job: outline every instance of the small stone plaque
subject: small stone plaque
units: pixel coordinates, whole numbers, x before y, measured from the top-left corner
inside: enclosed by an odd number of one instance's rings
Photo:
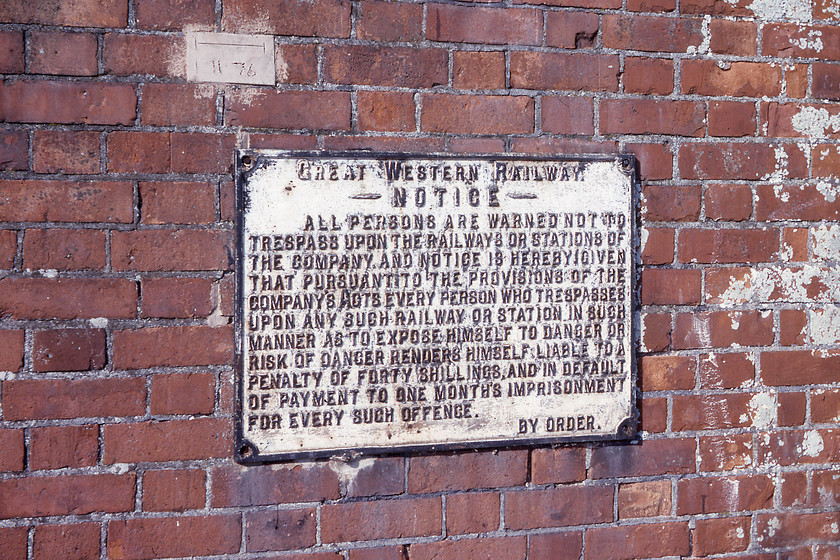
[[[237,157],[238,250],[237,261],[237,460],[246,462],[359,453],[390,453],[418,449],[465,448],[634,437],[636,428],[633,314],[634,259],[633,158],[627,155],[543,158],[320,154],[243,151]]]
[[[273,85],[275,81],[275,61],[273,36],[202,32],[191,32],[186,34],[187,46],[187,76],[189,81]]]

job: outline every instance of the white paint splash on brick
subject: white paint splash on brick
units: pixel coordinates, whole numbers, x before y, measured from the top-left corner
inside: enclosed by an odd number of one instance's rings
[[[830,344],[836,344],[840,343],[840,307],[836,306],[825,307],[827,308],[809,310],[809,318],[811,327],[810,332],[810,342],[815,345]]]
[[[776,395],[764,392],[753,395],[748,403],[748,407],[752,425],[758,428],[765,428],[771,426],[776,418],[777,404]]]
[[[781,523],[780,518],[774,517],[768,520],[767,531],[767,536],[772,537],[775,535],[777,530],[781,529]]]
[[[701,31],[702,37],[701,44],[697,46],[689,45],[686,52],[688,54],[707,54],[710,50],[710,39],[711,41],[710,27],[711,15],[705,15],[701,25]]]
[[[824,449],[824,441],[820,434],[815,430],[806,432],[803,438],[801,447],[797,450],[802,455],[806,455],[812,457],[817,457]]]
[[[840,131],[840,114],[832,115],[825,108],[803,107],[797,114],[793,115],[791,122],[793,129],[811,139],[824,139],[828,137],[829,132],[836,132]]]
[[[811,19],[811,0],[754,0],[748,7],[755,15],[759,19],[770,21],[777,21],[790,20],[803,22]]]
[[[723,306],[732,306],[748,303],[758,304],[770,302],[770,296],[777,290],[779,295],[771,301],[810,303],[818,302],[827,303],[840,301],[840,268],[820,268],[810,265],[806,265],[799,269],[752,269],[742,278],[734,278],[724,292],[713,300]],[[819,283],[822,289],[818,294],[808,295],[808,286],[814,282]]]
[[[736,530],[736,535],[738,539],[743,539],[745,535],[742,527],[737,527]]]
[[[812,50],[819,52],[823,50],[822,35],[822,31],[811,29],[805,37],[791,38],[791,43],[799,48],[807,50]]]
[[[376,461],[372,457],[349,462],[341,460],[333,459],[329,460],[329,466],[337,475],[343,487],[350,491],[356,483],[357,478],[362,471],[373,466]]]
[[[830,225],[824,224],[816,228],[814,228],[810,231],[814,257],[821,260],[840,260],[840,225]]]
[[[693,324],[691,329],[696,332],[700,343],[700,347],[711,347],[710,328],[710,317],[706,316],[701,317],[696,315],[692,319]]]
[[[97,318],[91,318],[89,321],[90,325],[95,328],[106,328],[108,324],[108,319],[104,317],[99,317]]]
[[[840,195],[840,181],[832,177],[825,180],[817,181],[816,188],[824,197],[827,202],[834,202]]]

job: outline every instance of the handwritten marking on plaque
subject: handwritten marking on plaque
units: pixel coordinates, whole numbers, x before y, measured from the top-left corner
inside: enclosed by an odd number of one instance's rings
[[[273,85],[275,81],[275,62],[273,37],[265,35],[249,35],[203,32],[187,32],[187,74],[190,81]]]

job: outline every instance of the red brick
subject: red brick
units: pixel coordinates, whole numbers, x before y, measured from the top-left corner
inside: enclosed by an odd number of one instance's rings
[[[529,535],[529,560],[579,560],[583,547],[582,536],[582,532],[563,532],[565,533],[545,534],[535,534]]]
[[[546,96],[542,100],[542,108],[541,112],[542,122],[542,129],[546,132],[561,134],[577,134],[590,135],[594,134],[594,115],[592,98],[572,97]]]
[[[751,383],[755,375],[755,367],[750,355],[738,353],[719,354],[701,354],[699,361],[698,378],[700,387],[704,389],[719,388],[739,388]]]
[[[523,451],[499,451],[493,452],[464,453],[455,455],[440,455],[415,457],[410,460],[408,476],[408,492],[413,493],[422,493],[481,488],[491,488],[520,485],[525,483],[527,476],[527,453]]]
[[[762,221],[785,220],[801,220],[806,221],[835,220],[840,218],[840,197],[830,201],[824,193],[819,191],[817,187],[825,189],[823,184],[792,186],[764,185],[756,185],[756,205],[755,218]]]
[[[209,279],[201,278],[148,278],[142,280],[141,288],[142,296],[142,317],[180,318],[205,317],[212,313],[213,307],[211,290],[213,285]]]
[[[811,500],[815,505],[823,507],[830,506],[835,506],[840,504],[840,485],[838,485],[839,476],[835,469],[830,468],[826,470],[812,471],[811,494]]]
[[[772,478],[766,475],[749,475],[745,476],[713,477],[678,480],[677,493],[677,515],[693,515],[697,514],[759,510],[772,506],[773,499],[774,485]]]
[[[627,5],[627,10],[633,12],[673,12],[676,8],[676,0],[628,0]]]
[[[778,405],[777,409],[778,421],[778,426],[800,426],[804,424],[806,412],[806,397],[805,393],[799,392],[792,392],[790,393],[779,393],[778,398]]]
[[[102,368],[106,361],[106,348],[105,331],[100,329],[57,329],[59,330],[41,331],[35,332],[33,342],[33,369],[38,372],[55,371],[81,371]]]
[[[403,493],[405,482],[405,463],[403,458],[395,457],[373,459],[372,464],[358,468],[350,481],[345,483],[343,495],[350,497],[395,495]]]
[[[700,471],[715,471],[739,469],[752,465],[752,435],[748,433],[742,434],[729,434],[721,436],[707,436],[699,438]]]
[[[666,439],[646,441],[640,445],[625,446],[610,446],[593,449],[590,477],[595,479],[634,476],[645,476],[669,474],[683,474],[695,472],[695,443],[693,439],[685,438],[681,439]]]
[[[493,96],[471,95],[425,94],[422,101],[421,130],[430,132],[513,134],[529,133],[534,131],[534,99],[523,96]]]
[[[16,372],[19,371],[23,364],[24,334],[23,330],[5,330],[0,330],[0,348],[4,348],[0,355],[0,371]]]
[[[172,133],[170,140],[171,148],[171,159],[172,171],[178,173],[229,173],[233,167],[233,155],[236,138],[235,134],[193,133]],[[316,95],[309,91],[310,95]]]
[[[410,545],[410,558],[418,560],[436,560],[440,558],[465,558],[511,560],[524,560],[526,556],[526,536],[511,536],[509,537],[486,537],[479,539],[468,539],[453,541],[442,541],[414,544]]]
[[[0,428],[0,443],[4,451],[0,458],[0,472],[21,471],[24,469],[25,450],[24,435],[24,431],[16,429],[4,429]]]
[[[409,499],[335,504],[323,506],[321,512],[321,538],[324,543],[427,536],[440,535],[442,522],[442,506],[440,498]],[[364,520],[356,523],[347,523],[349,519]]]
[[[503,52],[497,51],[488,52],[478,51],[454,51],[453,56],[453,87],[457,89],[503,89],[505,85],[505,56]]]
[[[706,187],[705,198],[705,212],[707,219],[715,220],[740,221],[748,220],[752,213],[752,191],[749,185],[727,184],[713,184]]]
[[[112,560],[150,560],[163,557],[199,556],[234,553],[239,551],[241,534],[240,519],[239,515],[205,515],[203,516],[182,516],[167,518],[132,519],[108,521],[107,549]]]
[[[409,93],[375,92],[361,91],[357,93],[358,127],[362,130],[371,130],[401,132],[413,132],[416,128],[414,95]]]
[[[830,463],[840,461],[840,440],[837,430],[811,430],[807,431],[799,430],[769,433],[769,437],[759,438],[757,452],[759,464],[765,465],[782,466]]]
[[[595,46],[595,41],[599,28],[599,19],[597,14],[585,12],[545,11],[546,45],[563,48],[586,48]]]
[[[757,542],[759,546],[769,547],[777,547],[797,545],[813,540],[819,540],[828,543],[837,543],[837,527],[840,522],[840,511],[819,513],[775,513],[759,515],[757,519]]]
[[[815,0],[813,3],[813,18],[816,20],[821,20],[838,21],[839,16],[836,12],[836,8],[834,4],[831,0]]]
[[[642,347],[643,351],[654,352],[659,352],[664,351],[670,348],[671,324],[671,315],[667,313],[647,313],[642,315]]]
[[[288,35],[314,37],[350,37],[350,15],[351,5],[348,0],[326,0],[313,4],[302,2],[285,2],[279,3],[272,0],[226,0],[222,20],[222,30],[227,32],[250,33],[258,32],[273,35]]]
[[[137,294],[136,283],[125,279],[49,278],[20,278],[0,280],[0,307],[8,317],[18,319],[67,319],[104,317],[109,318],[132,318],[136,316]]]
[[[197,29],[212,30],[214,23],[214,12],[215,4],[213,0],[136,0],[136,23],[138,28],[157,30]]]
[[[112,132],[108,135],[107,145],[108,171],[123,173],[167,173],[170,169],[170,135],[166,132]]]
[[[133,188],[131,182],[94,182],[9,180],[0,182],[0,188],[4,195],[0,202],[0,221],[65,222],[131,222],[133,218]]]
[[[407,545],[393,545],[376,548],[355,548],[348,551],[350,560],[404,560],[407,553]],[[310,557],[297,557],[301,560],[306,560]],[[340,560],[343,556],[337,557]]]
[[[840,355],[822,355],[818,352],[807,350],[791,351],[761,352],[761,381],[770,386],[787,386],[834,383],[840,382]]]
[[[666,516],[671,514],[672,507],[671,482],[667,480],[661,480],[626,484],[620,484],[618,492],[618,511],[619,519]]]
[[[702,313],[677,313],[672,340],[672,347],[676,349],[741,346],[762,346],[772,344],[774,337],[773,316],[771,311],[721,311]]]
[[[541,5],[568,7],[576,7],[598,9],[616,9],[621,7],[621,3],[617,0],[514,0],[514,3],[536,4]]]
[[[585,536],[586,540],[585,560],[628,560],[641,557],[679,556],[688,555],[691,549],[688,524],[684,522],[680,523],[674,523],[649,524],[621,527],[609,527],[588,529]]]
[[[275,78],[278,83],[288,83],[311,84],[317,82],[318,75],[317,45],[305,44],[281,44],[276,46],[275,53]]]
[[[625,92],[649,95],[667,95],[673,92],[674,84],[674,70],[673,61],[666,59],[658,59],[627,56],[625,60],[623,79]]]
[[[807,316],[802,310],[784,309],[779,311],[779,341],[782,346],[789,346],[806,344],[807,336]]]
[[[202,509],[205,505],[205,472],[200,469],[182,469],[178,470],[152,470],[146,471],[143,481],[143,511],[183,511],[191,509]]]
[[[735,21],[718,18],[712,18],[709,23],[710,41],[710,49],[712,53],[745,56],[755,56],[757,47],[757,27],[754,21]]]
[[[500,522],[500,495],[496,493],[467,493],[447,496],[446,511],[446,528],[448,534],[484,533],[498,530]]]
[[[147,125],[168,126],[174,125],[211,126],[215,123],[216,105],[216,92],[213,87],[205,85],[183,84],[152,84],[144,84],[142,91],[142,122]]]
[[[700,14],[753,17],[753,13],[747,6],[748,0],[736,0],[729,2],[722,0],[686,0],[680,3],[680,11],[684,14]]]
[[[8,420],[57,419],[134,416],[143,414],[145,410],[146,391],[144,380],[139,378],[107,378],[103,379],[80,379],[76,380],[54,379],[6,381],[3,385],[3,403],[4,417]]]
[[[40,32],[35,31],[30,36],[30,62],[29,73],[80,76],[93,76],[98,73],[97,58],[97,40],[95,35],[86,33]]]
[[[817,144],[812,149],[812,173],[814,177],[824,177],[829,178],[833,176],[840,163],[840,150],[835,144]]]
[[[836,389],[813,389],[811,399],[811,411],[812,421],[816,423],[831,423],[840,421],[840,390]]]
[[[783,177],[799,178],[807,176],[807,163],[803,153],[799,147],[790,145],[783,146],[757,143],[702,143],[683,144],[679,153],[679,169],[683,179],[707,179],[760,180],[778,171],[779,164],[775,150],[784,150],[786,163],[779,173]]]
[[[802,268],[770,268],[759,270],[747,268],[734,267],[718,269],[709,268],[706,272],[706,303],[744,303],[758,300],[792,302],[811,301],[824,298],[827,288],[820,278],[802,277]],[[761,282],[767,288],[773,290],[767,295],[752,284],[756,281]],[[822,270],[817,273],[824,278],[826,271]],[[730,291],[734,288],[735,292]]]
[[[673,155],[667,143],[657,144],[628,143],[624,145],[626,151],[635,155],[641,179],[644,180],[649,180],[672,179],[673,170]]]
[[[663,398],[646,398],[641,400],[641,421],[643,430],[650,433],[663,433],[667,428],[667,418],[668,410],[667,399]]]
[[[217,284],[219,288],[219,297],[220,301],[218,306],[222,315],[230,317],[234,312],[234,280],[232,274],[226,274]]]
[[[22,73],[24,70],[24,46],[23,33],[18,31],[4,31],[0,33],[0,72],[5,73]]]
[[[424,138],[404,137],[368,136],[325,136],[324,141],[324,149],[333,150],[369,150],[387,152],[411,152],[415,153],[430,152],[445,152],[445,145],[442,137]]]
[[[752,423],[752,414],[749,405],[752,395],[741,393],[739,394],[711,395],[682,395],[673,397],[673,413],[672,430],[677,431],[690,431],[749,427]]]
[[[619,61],[617,56],[575,53],[515,52],[510,53],[510,85],[514,88],[546,90],[601,91],[618,92]]]
[[[186,72],[186,66],[184,61],[185,51],[183,44],[184,39],[171,35],[142,35],[107,33],[104,37],[103,58],[104,73],[118,76],[141,75],[164,77],[183,77]]]
[[[450,138],[449,145],[449,151],[453,153],[484,153],[491,154],[504,152],[504,140],[499,138]]]
[[[97,425],[84,425],[82,426],[56,426],[32,428],[30,435],[30,468],[34,470],[47,469],[90,467],[96,465],[98,454],[98,439],[99,431]]]
[[[541,43],[542,23],[539,10],[529,8],[507,8],[464,6],[430,3],[428,9],[426,31],[426,38],[433,41],[492,44],[537,45]]]
[[[216,468],[211,471],[211,507],[232,507],[332,500],[339,498],[340,483],[337,475],[326,462],[318,462],[306,467],[299,464],[267,466],[253,466],[243,467],[232,465]],[[384,503],[401,503],[399,502],[380,502]]]
[[[560,448],[549,448],[535,449],[531,451],[531,472],[530,481],[535,484],[548,484],[565,483],[582,481],[586,478],[585,455],[585,448],[562,447]]]
[[[643,305],[686,305],[699,304],[701,297],[701,270],[649,269],[643,270],[641,296]]]
[[[39,173],[94,174],[100,172],[100,141],[98,132],[54,131],[35,131],[33,146],[33,170]]]
[[[649,391],[685,390],[695,388],[695,372],[697,368],[697,359],[692,356],[642,356],[640,366],[640,373],[642,381],[642,390]]]
[[[151,395],[151,413],[164,415],[169,414],[208,414],[213,411],[215,396],[215,376],[211,373],[186,373],[184,374],[168,374],[156,375],[152,376]]]
[[[693,221],[699,218],[701,206],[701,190],[699,186],[687,185],[683,186],[667,185],[656,185],[648,184],[643,187],[643,216],[648,221]]]
[[[836,100],[840,99],[840,67],[835,65],[823,64],[813,64],[813,83],[812,85],[814,97],[821,99]]]
[[[618,147],[617,142],[562,138],[543,137],[512,138],[510,151],[516,153],[547,154],[555,155],[560,154],[603,153],[618,153]]]
[[[781,256],[782,260],[793,261],[808,261],[809,230],[806,228],[783,228],[782,233],[782,247]]]
[[[141,222],[151,224],[164,224],[171,223],[182,224],[209,223],[215,220],[215,188],[213,184],[205,182],[140,182],[139,191],[141,203]]]
[[[784,67],[786,90],[788,97],[795,98],[803,98],[807,96],[808,84],[808,69],[810,65],[806,64],[792,64]]]
[[[248,94],[254,97],[233,96],[227,109],[225,121],[228,125],[264,128],[291,129],[314,129],[337,130],[350,129],[350,97],[348,93],[331,91],[327,92],[294,91],[290,92],[253,91]]]
[[[282,510],[260,511],[246,513],[245,522],[245,533],[246,551],[253,552],[298,549],[306,548],[316,544],[316,511],[312,509],[298,509],[296,510]]]
[[[140,369],[161,366],[175,366],[220,365],[231,364],[233,359],[233,344],[232,329],[228,326],[216,328],[208,326],[198,325],[194,326],[154,327],[133,330],[119,330],[114,332],[114,367],[121,369]]]
[[[317,146],[317,139],[315,136],[286,134],[250,134],[250,148],[257,148],[279,149],[294,150],[314,150]],[[230,188],[231,205],[229,213],[222,212],[222,220],[232,220],[233,216],[232,195],[233,197],[233,181],[223,181],[222,185]]]
[[[7,528],[0,528],[0,546],[9,560],[27,560],[27,541],[28,527],[9,527]]]
[[[6,170],[10,171],[19,170],[26,170],[30,167],[28,163],[29,145],[27,132],[22,130],[0,130],[0,170]]]
[[[4,122],[131,125],[135,120],[137,100],[134,87],[129,84],[90,82],[75,83],[59,81],[6,81],[0,84],[0,121]]]
[[[632,50],[654,52],[687,52],[690,46],[699,47],[703,40],[701,25],[701,20],[696,18],[679,18],[652,16],[605,14],[603,18],[602,42],[605,47],[626,50]]]
[[[105,232],[87,229],[80,230],[62,229],[28,229],[25,234],[24,241],[23,264],[25,268],[37,270],[49,269],[64,270],[103,269],[106,264],[105,246],[106,238]]]
[[[695,528],[692,532],[693,551],[694,556],[704,556],[732,552],[738,552],[746,550],[750,541],[750,519],[746,517],[731,517],[727,518],[705,519],[697,520]]]
[[[413,42],[422,40],[423,5],[417,4],[410,4],[389,2],[374,0],[367,0],[360,3],[356,34],[358,38],[367,40]]]
[[[832,543],[827,545],[818,545],[814,554],[814,560],[840,560],[840,552]]]
[[[642,239],[643,239],[642,254],[642,264],[649,265],[668,264],[673,262],[674,258],[674,230],[670,228],[652,228],[643,230]]]
[[[127,23],[128,4],[126,0],[104,0],[100,1],[82,0],[72,0],[58,4],[48,0],[33,0],[25,2],[12,2],[0,4],[0,22],[53,25],[77,27],[125,27]]]
[[[100,558],[100,539],[101,529],[99,523],[76,523],[63,525],[40,525],[35,527],[33,542],[33,560],[49,560],[57,558],[80,560],[95,560]]]
[[[505,497],[505,524],[508,529],[515,530],[548,527],[572,526],[583,524],[609,522],[613,520],[613,486],[569,486],[539,490],[506,492]]]
[[[813,58],[817,60],[840,60],[840,30],[834,25],[811,25],[799,23],[768,23],[762,27],[762,53],[766,56],[779,56],[787,58]],[[819,37],[821,41],[814,41],[814,37]]]
[[[116,270],[127,271],[150,271],[173,270],[195,271],[206,270],[229,270],[232,265],[229,250],[232,244],[232,232],[216,230],[156,230],[114,232],[112,239],[112,264]]]
[[[805,137],[815,134],[822,138],[833,139],[840,137],[837,130],[829,125],[819,126],[819,120],[812,126],[800,126],[793,123],[804,116],[808,119],[836,119],[840,111],[836,104],[809,104],[805,105],[797,103],[762,103],[760,111],[761,121],[761,129],[766,131],[766,136],[786,137],[790,138]],[[821,145],[818,152],[820,156],[818,160],[814,162],[815,167],[820,168],[825,154],[826,145]],[[828,154],[831,162],[837,158],[832,154]],[[814,128],[818,132],[811,132]]]
[[[622,99],[620,100],[602,100],[600,104],[600,131],[605,134],[665,134],[681,136],[703,136],[705,132],[705,104],[691,101],[668,101],[637,99]]]
[[[402,47],[362,46],[330,46],[324,48],[323,54],[324,60],[323,65],[324,81],[341,84],[356,84],[401,87],[430,87],[447,83],[447,72],[448,56],[444,49],[418,49]],[[311,96],[313,92],[305,92]]]
[[[755,104],[730,101],[709,101],[708,129],[710,136],[733,137],[756,135],[756,113]]]
[[[34,517],[68,515],[83,515],[95,512],[113,513],[131,511],[134,507],[135,485],[135,475],[130,473],[122,475],[106,474],[45,477],[34,477],[0,480],[0,518]],[[32,496],[38,496],[38,500],[33,500]]]
[[[106,425],[103,429],[104,437],[103,464],[118,463],[180,461],[225,457],[231,454],[232,428],[229,420],[221,418],[198,418],[194,419]]]
[[[807,499],[808,485],[807,474],[803,472],[788,471],[780,474],[777,484],[777,492],[780,496],[780,501],[781,505],[787,507],[805,504]]]
[[[725,95],[751,97],[774,96],[781,94],[781,67],[777,64],[750,62],[734,62],[728,63],[726,68],[722,69],[715,60],[696,60],[684,59],[681,66],[681,79],[682,93],[687,94],[712,95]]]

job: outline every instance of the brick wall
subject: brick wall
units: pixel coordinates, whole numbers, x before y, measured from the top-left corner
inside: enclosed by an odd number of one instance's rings
[[[0,379],[0,554],[5,560],[80,559],[142,560],[173,557],[337,560],[462,558],[587,560],[680,557],[837,560],[840,518],[840,224],[840,26],[840,4],[835,0],[527,0],[496,3],[358,0],[30,0],[0,2]],[[518,449],[242,467],[231,461],[233,372],[232,291],[233,149],[243,147],[471,153],[577,153],[627,151],[637,155],[641,180],[640,390],[642,445]],[[187,83],[185,76],[185,30],[274,34],[277,62],[276,87]]]

